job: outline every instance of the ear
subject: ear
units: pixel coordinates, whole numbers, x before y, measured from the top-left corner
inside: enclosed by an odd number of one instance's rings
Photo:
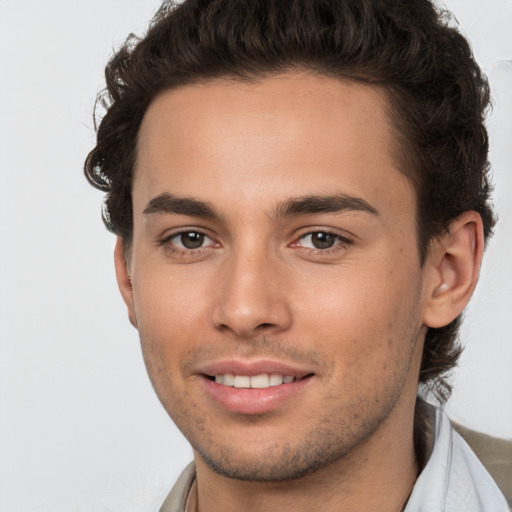
[[[124,301],[127,307],[129,319],[132,325],[137,329],[137,323],[134,306],[132,284],[129,269],[125,257],[124,244],[121,237],[117,236],[114,254],[114,258],[116,275],[118,286]]]
[[[447,233],[434,241],[425,264],[427,266],[426,297],[423,320],[425,325],[436,328],[446,326],[459,315],[468,303],[477,284],[484,246],[483,226],[480,215],[472,210],[464,213],[450,223]]]

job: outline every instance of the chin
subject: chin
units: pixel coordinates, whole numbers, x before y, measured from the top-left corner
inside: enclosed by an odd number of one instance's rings
[[[301,453],[294,452],[290,447],[281,448],[280,455],[273,451],[273,457],[269,458],[263,455],[259,457],[238,459],[234,457],[213,457],[209,454],[198,452],[205,463],[211,470],[222,476],[233,479],[252,482],[286,482],[304,478],[336,462],[338,457],[321,454]]]
[[[281,442],[256,439],[249,434],[234,442],[233,436],[212,436],[212,432],[204,432],[200,439],[189,436],[189,440],[197,453],[208,467],[219,475],[236,480],[256,482],[286,482],[300,479],[337,464],[342,464],[344,460],[364,445],[386,419],[390,411],[382,411],[380,416],[364,416],[346,415],[347,421],[327,417],[321,418],[312,429],[306,430],[299,436],[294,433],[281,437]]]

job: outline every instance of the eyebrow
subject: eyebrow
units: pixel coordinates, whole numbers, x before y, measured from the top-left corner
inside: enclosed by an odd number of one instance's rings
[[[172,195],[168,193],[162,193],[149,201],[143,212],[146,215],[167,214],[184,215],[197,217],[215,220],[220,218],[220,216],[212,204],[189,197],[180,197]]]
[[[340,193],[328,195],[314,195],[291,198],[277,205],[270,217],[277,219],[289,217],[327,213],[340,213],[346,211],[360,211],[379,216],[378,211],[366,201],[361,198],[349,196],[345,194]],[[213,220],[218,220],[222,217],[211,203],[203,201],[190,197],[181,197],[166,193],[162,193],[149,201],[143,212],[145,215],[170,214],[191,216]]]
[[[377,209],[361,198],[349,196],[341,193],[328,195],[314,195],[295,198],[290,199],[278,205],[275,210],[273,216],[277,218],[281,218],[293,216],[310,215],[326,213],[340,213],[346,211],[360,211],[379,216]]]

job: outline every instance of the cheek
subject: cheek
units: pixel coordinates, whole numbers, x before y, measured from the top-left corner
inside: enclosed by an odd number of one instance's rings
[[[186,336],[199,324],[199,319],[203,316],[206,305],[206,299],[209,295],[207,291],[207,280],[202,276],[193,275],[185,270],[178,272],[171,272],[169,268],[164,265],[146,265],[146,269],[142,269],[133,277],[133,288],[135,311],[139,325],[153,333],[165,336]]]
[[[348,367],[365,363],[365,367],[382,368],[390,366],[394,360],[408,357],[412,349],[421,325],[419,310],[419,273],[414,264],[397,258],[395,262],[389,259],[387,264],[379,263],[347,270],[328,279],[323,279],[324,287],[306,287],[315,291],[304,295],[300,305],[303,331],[309,333],[328,352],[336,355],[340,365]]]
[[[207,333],[203,332],[206,304],[205,298],[209,295],[200,285],[205,281],[170,274],[169,270],[160,270],[155,266],[148,266],[148,270],[141,270],[133,276],[133,289],[134,305],[142,351],[147,370],[154,387],[162,401],[166,402],[169,389],[183,386],[180,377],[180,361],[185,360],[187,351],[201,339],[208,340]]]

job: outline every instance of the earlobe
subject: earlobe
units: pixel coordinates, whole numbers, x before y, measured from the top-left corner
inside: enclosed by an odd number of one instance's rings
[[[424,322],[427,326],[436,328],[446,326],[462,312],[469,301],[477,284],[484,245],[483,227],[480,215],[473,211],[467,211],[451,222],[447,232],[434,242],[426,262],[427,270],[427,279],[425,291],[427,295],[424,311]]]
[[[122,239],[118,235],[116,242],[114,253],[114,258],[116,275],[118,286],[124,301],[127,307],[129,319],[132,325],[137,329],[137,322],[134,308],[132,284],[129,269],[125,257],[124,244]]]

